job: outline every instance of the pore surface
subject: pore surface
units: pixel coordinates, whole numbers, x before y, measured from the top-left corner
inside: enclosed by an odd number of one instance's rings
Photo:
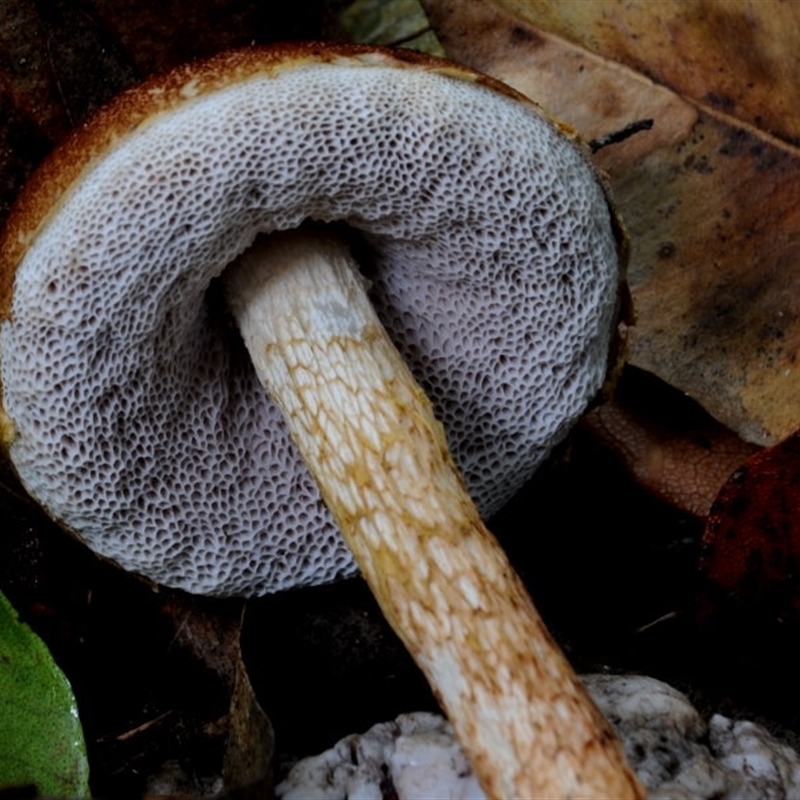
[[[483,515],[493,513],[527,479],[600,386],[618,285],[616,249],[603,192],[583,155],[527,105],[473,83],[430,72],[341,64],[301,66],[270,77],[250,78],[161,114],[117,143],[70,191],[17,270],[11,318],[2,325],[3,402],[18,431],[10,454],[23,483],[51,513],[99,552],[162,583],[200,593],[255,594],[326,581],[354,571],[352,561],[271,403],[264,396],[214,289],[214,280],[260,233],[293,227],[305,219],[339,221],[360,232],[367,248],[373,300],[393,340],[434,403],[456,460]]]

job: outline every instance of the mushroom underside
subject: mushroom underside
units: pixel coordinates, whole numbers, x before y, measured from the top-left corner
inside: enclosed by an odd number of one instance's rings
[[[313,65],[247,81],[186,102],[135,130],[90,168],[68,193],[17,269],[11,316],[2,325],[3,404],[17,431],[10,453],[24,485],[57,518],[102,554],[161,583],[205,594],[256,594],[329,581],[355,568],[274,406],[266,399],[214,290],[215,278],[261,234],[296,227],[304,220],[339,221],[360,236],[370,257],[371,297],[387,331],[434,404],[454,457],[482,514],[490,515],[527,479],[602,383],[617,288],[616,249],[603,192],[583,155],[539,116],[535,108],[471,83],[424,71],[412,83],[390,67],[339,66],[334,71]],[[317,97],[326,96],[324,118]]]

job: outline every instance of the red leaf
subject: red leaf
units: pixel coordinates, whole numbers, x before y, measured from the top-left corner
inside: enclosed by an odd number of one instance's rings
[[[775,446],[757,453],[732,475],[720,492],[712,507],[705,529],[700,567],[701,572],[711,585],[745,602],[754,604],[782,617],[790,616],[800,620],[800,586],[797,581],[800,570],[800,431]]]

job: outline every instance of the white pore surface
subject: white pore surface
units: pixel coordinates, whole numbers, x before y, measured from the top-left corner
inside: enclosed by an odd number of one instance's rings
[[[774,800],[800,797],[800,756],[761,726],[747,721],[735,722],[715,714],[707,724],[684,695],[663,682],[648,677],[593,675],[583,677],[590,694],[620,735],[629,762],[648,791],[649,800]],[[484,795],[446,720],[434,715],[422,712],[403,715],[393,722],[376,724],[364,734],[347,736],[328,751],[299,761],[275,790],[279,800],[379,800],[390,797],[405,800],[432,798],[439,800],[483,800]]]
[[[187,102],[128,135],[81,179],[18,268],[11,316],[1,329],[3,402],[19,433],[10,454],[25,487],[56,517],[102,554],[158,582],[200,593],[255,594],[328,581],[354,571],[353,562],[271,403],[264,397],[212,282],[260,233],[298,226],[303,220],[342,221],[363,236],[375,304],[396,344],[433,400],[469,488],[484,516],[496,511],[528,478],[602,383],[617,286],[617,259],[605,199],[585,158],[530,107],[477,85],[429,72],[383,67],[312,65],[250,80]]]

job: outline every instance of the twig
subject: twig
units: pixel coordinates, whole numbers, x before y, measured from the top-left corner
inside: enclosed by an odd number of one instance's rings
[[[642,131],[651,129],[653,126],[653,119],[642,119],[629,124],[621,129],[589,141],[589,146],[593,154],[599,150],[607,146],[621,142],[633,135]]]

